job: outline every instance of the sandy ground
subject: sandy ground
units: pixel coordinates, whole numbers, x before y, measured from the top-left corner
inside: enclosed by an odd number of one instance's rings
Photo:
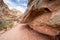
[[[15,21],[13,28],[6,32],[0,36],[0,40],[49,40],[49,38],[38,33],[32,30],[25,26],[27,24],[20,24],[16,22]]]

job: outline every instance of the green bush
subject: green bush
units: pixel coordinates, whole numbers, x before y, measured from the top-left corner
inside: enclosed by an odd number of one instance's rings
[[[0,21],[0,31],[7,28],[8,26],[8,28],[12,28],[12,27],[14,23],[14,21],[13,20],[9,20],[7,21]]]
[[[6,28],[6,23],[1,21],[0,24],[0,30],[2,30]]]
[[[13,26],[14,22],[15,21],[11,20],[8,22],[8,26],[11,28]]]

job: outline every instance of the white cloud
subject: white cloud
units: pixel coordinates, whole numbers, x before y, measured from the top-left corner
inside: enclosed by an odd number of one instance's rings
[[[12,0],[4,0],[4,2],[8,5],[9,9],[10,9],[14,8],[19,10],[23,12],[25,12],[26,8],[23,8],[23,7],[16,4],[17,3],[12,2]],[[21,4],[25,6],[27,5],[25,4]],[[15,1],[19,1],[21,0],[17,0]]]
[[[11,7],[18,6],[10,0],[4,0],[4,2],[9,6],[7,7]]]

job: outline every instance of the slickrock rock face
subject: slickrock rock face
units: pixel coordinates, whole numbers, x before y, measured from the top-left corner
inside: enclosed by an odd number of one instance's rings
[[[59,20],[60,22],[59,16],[60,18],[60,12],[59,14],[60,6],[60,0],[36,0],[38,1],[34,0],[29,0],[28,7],[26,13],[27,14],[31,14],[28,16],[30,17],[29,20],[30,18],[33,18],[31,17],[30,16],[31,15],[33,15],[35,17],[34,15],[39,16],[42,14],[48,12],[46,13],[50,13],[51,16],[50,17],[47,21],[46,23],[45,21],[46,24],[51,25],[59,25],[60,24]],[[28,21],[28,18],[27,20],[24,22]],[[31,20],[32,20],[33,19],[31,19]],[[57,20],[56,21],[56,19],[57,19]],[[49,21],[49,22],[48,23],[48,21]],[[53,23],[52,24],[52,22],[53,22]]]
[[[14,8],[12,9],[11,10],[11,15],[13,19],[20,22],[22,18],[23,14],[22,12]]]
[[[22,14],[23,13],[15,9],[11,10],[10,10],[6,4],[5,4],[3,0],[0,0],[0,16],[4,18],[3,19],[5,18],[6,20],[11,19],[15,17],[21,16]],[[20,15],[17,14],[20,13]]]
[[[60,0],[29,0],[29,2],[27,8],[27,9],[24,16],[22,20],[22,23],[26,23],[33,29],[38,32],[46,35],[53,36],[59,35],[60,29]]]
[[[18,18],[22,16],[24,14],[22,12],[18,10],[13,8],[11,11],[13,13],[10,15],[16,16]]]
[[[11,14],[14,15],[19,16],[23,15],[21,11],[18,10],[13,8],[11,11],[15,14]]]
[[[17,20],[22,18],[20,18],[22,14],[23,13],[15,9],[14,10],[10,10],[8,7],[4,2],[3,0],[0,0],[0,29],[3,29],[5,26],[7,21],[7,22],[8,25],[8,21],[9,23],[12,23],[12,21]],[[19,14],[19,15],[18,14]],[[9,21],[10,21],[10,22]],[[10,25],[10,24],[9,24]],[[4,27],[3,26],[4,26]],[[2,28],[3,27],[3,28]]]
[[[12,15],[11,17],[11,12],[8,7],[3,1],[4,0],[0,0],[0,19],[7,20],[11,19]]]

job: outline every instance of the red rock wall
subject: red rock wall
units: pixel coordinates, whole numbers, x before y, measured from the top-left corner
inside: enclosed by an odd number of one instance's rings
[[[60,5],[60,0],[29,0],[29,2],[27,8],[27,9],[24,16],[22,20],[22,23],[28,23],[29,26],[36,31],[40,33],[45,34],[50,36],[54,36],[59,35],[60,31],[60,7],[59,9]]]

